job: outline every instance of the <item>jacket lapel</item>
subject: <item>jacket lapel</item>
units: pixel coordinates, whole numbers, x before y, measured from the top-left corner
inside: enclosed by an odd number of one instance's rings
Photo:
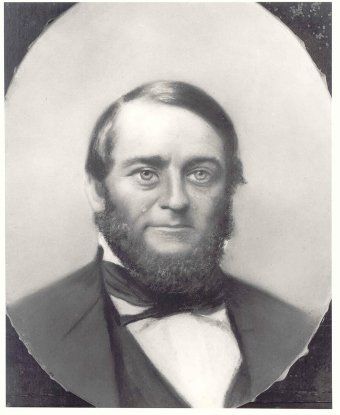
[[[256,288],[238,281],[233,278],[229,278],[228,307],[231,322],[239,342],[240,348],[244,358],[245,369],[249,377],[249,390],[238,404],[241,405],[253,400],[272,385],[291,366],[298,356],[303,353],[307,345],[307,341],[312,334],[313,322],[300,310]],[[306,343],[302,343],[301,339],[306,339]]]
[[[120,326],[118,323],[120,319],[118,313],[105,289],[103,295],[105,314],[108,325],[108,330],[111,342],[111,347],[114,352],[115,368],[120,405],[121,407],[150,408],[172,408],[189,407],[162,374],[157,369],[149,359],[133,336],[125,326]]]

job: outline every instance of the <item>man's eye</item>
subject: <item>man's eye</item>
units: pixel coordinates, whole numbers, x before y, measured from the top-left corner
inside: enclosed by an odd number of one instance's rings
[[[196,170],[188,175],[188,178],[192,181],[199,183],[206,183],[210,181],[211,179],[211,173],[205,170]]]
[[[158,182],[158,177],[156,173],[151,170],[142,170],[138,172],[137,177],[138,181],[142,184],[154,184]]]

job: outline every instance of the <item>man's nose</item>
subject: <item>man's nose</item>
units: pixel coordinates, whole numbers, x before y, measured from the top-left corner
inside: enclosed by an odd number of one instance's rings
[[[182,211],[186,210],[189,206],[189,198],[185,188],[185,184],[180,177],[169,177],[164,184],[161,197],[159,199],[159,204],[162,209],[170,209],[176,211]]]

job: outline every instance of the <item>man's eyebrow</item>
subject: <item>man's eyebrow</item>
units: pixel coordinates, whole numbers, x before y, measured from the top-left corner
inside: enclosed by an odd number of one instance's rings
[[[122,168],[127,168],[132,166],[136,164],[143,164],[150,165],[156,168],[161,168],[167,165],[168,161],[162,157],[160,156],[147,156],[145,157],[136,157],[129,159],[125,160],[122,164]]]
[[[189,160],[186,164],[186,169],[192,168],[198,165],[206,163],[211,163],[215,164],[218,168],[222,169],[223,167],[221,160],[215,157],[210,157],[202,156],[200,157],[196,157],[193,159]]]

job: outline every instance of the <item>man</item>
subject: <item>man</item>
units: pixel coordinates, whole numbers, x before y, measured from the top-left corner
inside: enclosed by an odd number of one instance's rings
[[[108,407],[234,407],[250,401],[276,381],[306,347],[289,334],[299,332],[304,339],[312,332],[307,316],[278,300],[223,273],[219,267],[225,244],[233,234],[232,197],[238,186],[244,183],[236,133],[230,119],[218,103],[200,89],[181,82],[159,81],[144,85],[125,95],[109,107],[99,119],[93,132],[86,164],[88,196],[99,232],[99,247],[96,259],[78,272],[14,305],[9,311],[11,319],[29,350],[46,372],[66,389],[95,406]]]

